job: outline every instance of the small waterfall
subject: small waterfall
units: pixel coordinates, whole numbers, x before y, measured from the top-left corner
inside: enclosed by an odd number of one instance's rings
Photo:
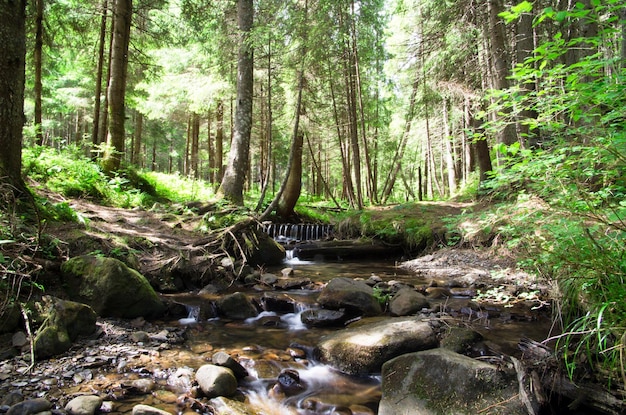
[[[272,238],[281,243],[286,244],[305,241],[312,241],[329,239],[333,237],[334,233],[333,225],[328,224],[302,223],[297,224],[287,223],[277,224],[269,222],[265,222],[260,225],[260,229],[266,233]]]
[[[185,304],[185,306],[188,312],[188,317],[179,319],[179,323],[182,325],[186,325],[191,324],[198,322],[198,319],[200,315],[201,307],[198,305],[191,305]]]

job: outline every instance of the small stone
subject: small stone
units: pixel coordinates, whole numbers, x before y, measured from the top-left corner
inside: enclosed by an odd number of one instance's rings
[[[28,339],[25,333],[21,331],[15,333],[12,337],[12,346],[17,348],[21,348],[24,346],[29,343]]]
[[[141,331],[136,331],[138,332],[133,332],[130,336],[132,341],[136,343],[141,343],[139,342],[145,343],[150,341],[150,337],[147,332]]]
[[[140,404],[139,405],[135,405],[132,410],[132,415],[171,415],[170,412],[165,411],[148,405]]]
[[[153,389],[154,391],[155,383],[153,380],[149,379],[137,379],[130,381],[129,385],[134,388],[141,393],[145,394],[150,393]]]
[[[86,395],[82,396],[79,396],[73,399],[65,405],[65,410],[71,415],[92,415],[99,409],[103,402],[103,400],[101,397],[93,395]]]

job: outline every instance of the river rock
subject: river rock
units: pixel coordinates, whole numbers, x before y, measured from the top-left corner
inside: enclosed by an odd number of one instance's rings
[[[484,338],[481,334],[474,330],[464,327],[456,327],[452,326],[446,333],[441,340],[441,347],[457,353],[468,355],[472,352],[473,346],[480,342]]]
[[[435,332],[429,323],[410,317],[394,318],[347,329],[324,338],[318,346],[318,353],[322,361],[346,373],[354,375],[365,375],[380,372],[382,365],[388,360],[403,354],[437,347],[438,340]]]
[[[122,262],[113,258],[104,258],[91,255],[85,255],[79,257],[71,258],[62,265],[61,269],[66,290],[72,299],[89,304],[101,317],[110,317],[133,318],[141,316],[148,318],[157,317],[163,314],[165,310],[165,306],[145,277],[135,270],[128,267]]]
[[[7,415],[29,415],[47,411],[52,408],[52,403],[44,398],[37,398],[20,402],[10,407],[6,414]]]
[[[238,362],[227,353],[223,351],[219,351],[212,355],[212,363],[219,366],[225,367],[231,370],[237,379],[242,379],[249,375],[248,374],[247,370]]]
[[[314,309],[309,309],[301,312],[301,320],[307,327],[317,327],[340,326],[344,324],[349,318],[344,310]]]
[[[251,300],[244,294],[240,292],[237,292],[232,294],[221,297],[217,302],[217,307],[220,315],[227,318],[244,320],[245,319],[258,316],[258,312]]]
[[[382,311],[379,303],[375,296],[372,288],[363,281],[359,280],[358,281],[347,278],[335,278],[328,283],[321,292],[318,298],[318,303],[324,308],[332,309],[336,310],[345,309],[349,314],[367,316],[372,316],[379,315]]]
[[[132,415],[171,415],[171,413],[167,411],[160,409],[147,405],[142,404],[138,404],[133,407],[132,411]]]
[[[286,293],[265,292],[260,300],[264,310],[267,311],[271,311],[283,313],[292,313],[296,311],[296,303],[294,299]]]
[[[78,396],[73,399],[66,404],[65,409],[70,415],[92,415],[99,409],[103,402],[103,400],[101,397],[94,395],[81,395],[83,396]]]
[[[426,297],[422,294],[409,287],[402,288],[394,295],[389,304],[389,310],[392,316],[404,316],[413,315],[421,311],[422,309],[431,307]]]
[[[514,374],[506,372],[494,365],[467,357],[445,349],[434,349],[401,355],[385,363],[382,369],[382,397],[379,408],[378,415],[393,415],[403,413],[409,413],[417,415],[435,415],[445,413],[452,413],[460,415],[472,415],[483,412],[485,408],[490,408],[489,414],[523,415],[527,413],[523,404],[516,398],[519,387]]]
[[[234,395],[237,389],[238,384],[234,374],[229,368],[208,364],[200,367],[196,373],[196,380],[204,395],[209,398],[224,396],[228,397]]]
[[[62,300],[51,296],[44,296],[43,301],[46,311],[47,316],[42,325],[36,333],[34,341],[35,356],[39,359],[47,358],[64,352],[70,348],[72,343],[78,336],[92,334],[96,329],[96,322],[97,316],[93,309],[87,305],[71,301]]]

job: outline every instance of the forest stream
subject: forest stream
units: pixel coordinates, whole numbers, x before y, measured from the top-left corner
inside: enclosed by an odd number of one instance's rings
[[[0,361],[0,393],[3,413],[20,397],[45,398],[60,412],[74,397],[95,395],[103,399],[99,411],[118,414],[137,413],[136,405],[142,404],[171,413],[352,414],[377,414],[381,395],[381,377],[379,372],[361,376],[347,375],[318,360],[314,352],[320,338],[345,329],[341,327],[313,327],[302,324],[301,313],[318,307],[316,303],[321,287],[336,278],[354,279],[391,287],[398,285],[414,287],[424,293],[430,305],[415,316],[473,329],[483,337],[465,352],[475,358],[498,363],[508,356],[520,356],[519,341],[524,337],[540,342],[551,335],[550,287],[516,268],[514,263],[485,251],[447,248],[404,262],[396,260],[304,261],[289,257],[283,265],[261,270],[266,275],[287,276],[286,280],[300,282],[279,290],[274,286],[234,286],[219,293],[193,291],[161,295],[170,302],[186,306],[187,317],[155,320],[99,318],[97,333],[79,338],[67,352],[36,364],[31,370],[27,353]],[[224,352],[245,370],[234,397],[208,400],[200,396],[194,375],[198,368],[216,359],[219,352]],[[294,309],[261,310],[257,317],[239,320],[218,317],[209,308],[215,298],[235,291],[243,292],[262,309],[265,295],[288,298]],[[181,236],[157,231],[162,224],[153,226],[133,211],[122,221],[111,209],[97,210],[91,205],[91,229],[135,233],[150,228],[151,238],[171,241]],[[386,310],[381,316],[355,319],[346,324],[352,326],[391,318]],[[470,280],[471,290],[448,282],[454,279]],[[297,383],[295,392],[288,388]],[[3,344],[10,342],[5,335]]]

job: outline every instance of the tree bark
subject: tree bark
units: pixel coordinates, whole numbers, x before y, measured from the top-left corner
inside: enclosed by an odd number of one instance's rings
[[[214,183],[221,182],[224,173],[223,160],[223,151],[224,129],[224,113],[223,100],[219,100],[217,104],[216,117],[216,127],[215,150],[215,172]]]
[[[43,0],[35,0],[35,28],[36,32],[35,36],[34,59],[34,70],[35,74],[34,85],[34,101],[35,106],[34,111],[34,122],[36,133],[36,145],[43,145],[42,107],[42,60],[43,38],[43,13],[44,7]]]
[[[190,164],[190,170],[189,175],[195,179],[199,179],[199,144],[200,122],[200,118],[199,114],[194,112],[191,118],[191,141]]]
[[[102,12],[98,48],[98,57],[96,71],[96,77],[95,94],[92,135],[92,143],[94,148],[100,144],[102,137],[100,134],[100,120],[101,106],[102,84],[104,65],[104,56],[106,36],[107,17],[108,9],[108,0],[102,0]]]
[[[456,192],[456,173],[451,140],[454,138],[451,135],[449,123],[449,98],[444,96],[443,103],[442,114],[444,126],[444,136],[443,138],[445,146],[445,157],[447,174],[449,193],[450,196],[454,196]]]
[[[131,161],[132,164],[138,167],[142,167],[142,160],[143,160],[141,148],[142,146],[143,124],[143,115],[139,111],[135,111],[135,128],[133,138],[133,145]]]
[[[8,184],[16,195],[24,194],[25,186],[21,176],[22,159],[21,154],[23,134],[22,129],[25,122],[24,105],[26,36],[25,31],[25,17],[26,0],[0,1],[0,64],[0,149],[0,184]]]
[[[104,172],[111,173],[117,171],[120,167],[125,148],[125,100],[129,44],[132,13],[132,0],[116,0],[114,12],[114,28],[111,59],[111,73],[109,91],[109,135],[107,141],[107,149],[102,163]]]
[[[503,10],[502,0],[489,0],[487,4],[488,10],[488,29],[487,38],[491,40],[490,44],[490,54],[493,67],[492,74],[493,77],[492,84],[495,89],[503,90],[509,87],[508,77],[510,70],[510,64],[509,53],[507,49],[506,35],[503,27],[504,23],[502,19],[499,15]],[[511,145],[517,141],[517,136],[515,126],[505,119],[505,125],[496,138],[500,144]]]
[[[241,36],[239,44],[237,87],[237,101],[234,125],[234,133],[229,156],[229,160],[219,189],[217,194],[227,200],[238,205],[244,205],[243,191],[248,165],[252,117],[253,91],[253,52],[248,40],[252,26],[254,10],[252,0],[238,0],[238,23]]]

